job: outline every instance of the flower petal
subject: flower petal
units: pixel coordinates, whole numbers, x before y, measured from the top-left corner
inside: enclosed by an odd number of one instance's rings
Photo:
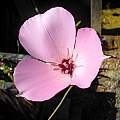
[[[29,100],[36,101],[42,101],[50,99],[52,97],[60,91],[62,90],[70,85],[70,78],[68,78],[67,74],[66,76],[62,74],[61,73],[59,70],[53,70],[52,66],[49,64],[47,64],[32,58],[29,56],[27,56],[19,63],[15,69],[14,76],[16,88],[17,88],[20,94],[20,96],[24,97]]]
[[[76,64],[78,67],[77,66],[74,72],[74,75],[72,83],[74,85],[76,85],[81,88],[86,88],[90,86],[91,84],[91,83],[97,75],[99,71],[99,69],[104,58],[103,55],[104,57],[102,50],[102,48],[100,40],[95,30],[91,28],[83,28],[79,29],[77,34],[76,41],[75,51],[79,54],[78,55],[76,59]]]
[[[68,11],[61,7],[56,7],[47,11],[43,14],[39,14],[25,21],[23,25],[21,26],[19,34],[19,39],[24,48],[26,49],[29,54],[38,59],[40,59],[46,61],[55,61],[61,58],[58,57],[64,56],[65,53],[67,53],[67,48],[69,48],[73,49],[74,45],[76,31],[75,28],[75,24],[73,16]]]

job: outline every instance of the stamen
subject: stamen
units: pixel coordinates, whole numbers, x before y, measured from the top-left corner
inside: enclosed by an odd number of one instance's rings
[[[69,57],[69,48],[67,48],[67,57]]]
[[[78,57],[78,53],[74,56],[73,55],[73,53],[71,58],[69,55],[70,53],[69,52],[69,48],[67,48],[67,55],[65,59],[64,57],[61,61],[61,63],[49,62],[46,63],[49,64],[53,66],[53,70],[60,70],[63,74],[67,74],[70,75],[71,78],[73,76],[73,72],[76,67],[76,66],[75,62]],[[72,58],[74,57],[75,57],[76,58]],[[80,65],[79,67],[81,67]]]
[[[53,68],[53,70],[60,70],[60,68]]]
[[[62,73],[67,74],[68,74],[72,77],[73,72],[75,65],[74,66],[73,61],[70,57],[69,59],[63,59],[61,64],[58,64],[58,65],[60,68]]]
[[[70,57],[73,57],[73,54],[75,49],[76,43],[76,39],[75,39],[73,48],[72,52],[72,56]]]
[[[78,57],[78,53],[77,53],[74,60],[76,61]]]

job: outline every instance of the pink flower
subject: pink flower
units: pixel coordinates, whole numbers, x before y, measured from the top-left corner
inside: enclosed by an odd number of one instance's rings
[[[31,56],[27,56],[17,65],[15,69],[14,76],[15,84],[18,90],[19,90],[20,96],[24,97],[29,100],[36,101],[41,101],[48,100],[60,91],[64,89],[70,85],[75,85],[81,88],[88,88],[98,73],[102,61],[107,57],[103,54],[100,40],[96,33],[95,29],[89,28],[82,28],[77,31],[77,36],[76,33],[75,22],[73,16],[68,11],[61,7],[56,7],[47,11],[43,14],[39,14],[25,21],[21,27],[19,33],[19,40],[22,45]]]

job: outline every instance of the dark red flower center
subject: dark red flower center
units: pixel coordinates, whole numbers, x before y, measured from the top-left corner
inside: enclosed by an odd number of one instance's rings
[[[58,65],[61,70],[64,74],[70,74],[70,76],[72,76],[74,68],[74,64],[72,59],[70,58],[68,59],[63,59],[61,63],[59,64]]]

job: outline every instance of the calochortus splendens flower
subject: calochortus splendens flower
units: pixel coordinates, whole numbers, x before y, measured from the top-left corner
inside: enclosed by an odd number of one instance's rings
[[[23,60],[19,62],[15,69],[14,78],[15,84],[20,94],[19,95],[29,100],[36,101],[41,101],[48,100],[56,94],[70,85],[75,85],[81,88],[88,88],[98,73],[100,67],[102,62],[106,57],[103,53],[101,43],[99,38],[95,30],[91,28],[84,28],[78,29],[77,34],[76,33],[75,21],[71,13],[61,7],[56,7],[47,11],[43,14],[39,14],[32,17],[25,21],[21,27],[19,33],[19,40],[22,45],[31,56],[26,56]]]

